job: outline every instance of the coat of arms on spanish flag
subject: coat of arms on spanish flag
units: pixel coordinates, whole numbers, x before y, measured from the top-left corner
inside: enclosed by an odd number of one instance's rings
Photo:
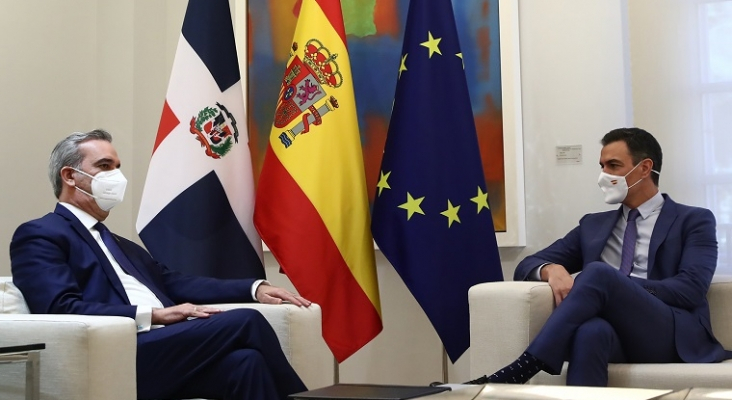
[[[287,66],[283,78],[272,128],[257,191],[254,218],[255,226],[279,263],[300,294],[321,305],[323,312],[323,336],[338,362],[343,361],[375,337],[382,329],[381,314],[360,135],[358,127],[352,78],[341,9],[338,0],[303,0]]]

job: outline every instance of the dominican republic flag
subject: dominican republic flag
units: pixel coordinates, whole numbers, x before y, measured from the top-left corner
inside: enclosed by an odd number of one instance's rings
[[[244,108],[243,94],[228,0],[189,0],[174,61],[166,97],[149,167],[136,226],[142,240],[154,258],[173,269],[191,274],[221,278],[264,278],[261,240],[253,226],[254,187]]]
[[[434,326],[450,359],[454,362],[470,347],[468,289],[478,283],[503,280],[502,272],[465,73],[451,1],[447,0],[410,1],[400,66],[398,70],[398,79],[373,211],[372,232],[378,246],[397,271]]]
[[[381,313],[372,237],[369,228],[370,220],[363,159],[357,119],[352,77],[341,8],[339,0],[302,0],[287,67],[284,73],[273,124],[258,186],[254,220],[259,233],[299,293],[322,306],[323,336],[338,362],[343,361],[374,338],[382,330]]]

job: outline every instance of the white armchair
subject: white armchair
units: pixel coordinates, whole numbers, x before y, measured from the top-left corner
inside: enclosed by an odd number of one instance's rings
[[[10,277],[0,277],[0,346],[7,346],[31,343],[45,343],[46,347],[41,353],[40,384],[41,400],[99,400],[136,400],[136,376],[135,367],[136,345],[136,329],[134,320],[124,317],[29,314],[21,293],[12,283]],[[322,337],[321,308],[315,304],[306,309],[290,305],[236,304],[216,305],[222,309],[251,308],[258,309],[274,328],[286,356],[309,389],[333,384],[334,374],[333,357]],[[0,398],[7,400],[24,398],[25,368],[22,364],[0,365]]]
[[[523,352],[545,323],[554,306],[551,290],[545,282],[493,282],[476,285],[469,290],[471,351],[470,358],[470,370],[473,377],[489,374],[510,363]],[[732,388],[732,359],[721,363],[707,364],[610,364],[609,369],[609,386],[677,390],[690,387]],[[728,311],[732,305],[732,282],[714,282],[707,295],[710,306],[713,332],[726,349],[732,349],[732,320]],[[559,376],[552,376],[543,372],[534,377],[529,383],[549,385],[563,385],[566,381],[567,363]]]

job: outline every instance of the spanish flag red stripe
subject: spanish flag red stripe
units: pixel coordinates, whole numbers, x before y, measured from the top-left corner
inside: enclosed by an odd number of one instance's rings
[[[347,44],[345,29],[342,16],[342,11],[340,6],[340,2],[336,1],[328,0],[316,0],[319,6],[323,13],[329,21],[333,29],[341,38],[345,46]]]
[[[342,361],[366,344],[381,331],[381,317],[352,274],[348,273],[349,268],[329,234],[320,216],[309,200],[279,161],[268,148],[260,181],[277,182],[277,185],[267,185],[267,192],[260,192],[268,198],[282,199],[277,202],[257,203],[255,223],[262,237],[266,237],[268,246],[286,251],[273,252],[275,257],[288,277],[302,295],[320,305],[323,310],[323,335],[337,360]],[[287,231],[272,231],[268,227],[288,226]],[[298,213],[282,213],[277,210],[298,210]]]

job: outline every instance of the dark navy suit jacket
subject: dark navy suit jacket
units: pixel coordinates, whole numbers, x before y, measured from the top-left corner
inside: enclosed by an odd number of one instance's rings
[[[68,209],[59,204],[54,211],[41,218],[23,224],[16,230],[10,245],[11,265],[13,280],[24,296],[32,313],[41,313],[99,315],[123,316],[135,318],[136,306],[131,305],[120,281],[108,259],[88,230]],[[141,246],[117,236],[119,245],[130,260],[144,276],[148,282],[143,282],[154,291],[166,306],[188,302],[196,304],[238,302],[252,302],[251,289],[254,279],[226,280],[185,275],[177,272],[157,262]]]
[[[664,194],[665,201],[653,230],[649,247],[647,279],[630,278],[673,309],[674,314],[676,346],[679,355],[684,362],[716,362],[732,356],[731,352],[726,352],[714,337],[711,328],[709,308],[706,296],[717,264],[716,222],[712,213],[706,209],[678,204]],[[585,215],[577,227],[545,249],[525,259],[518,265],[513,280],[530,280],[530,271],[545,263],[556,263],[564,266],[570,274],[580,272],[588,263],[601,260],[601,254],[622,211],[622,207],[617,210]],[[627,310],[628,322],[640,329],[654,329],[641,319],[635,319],[632,310]]]

